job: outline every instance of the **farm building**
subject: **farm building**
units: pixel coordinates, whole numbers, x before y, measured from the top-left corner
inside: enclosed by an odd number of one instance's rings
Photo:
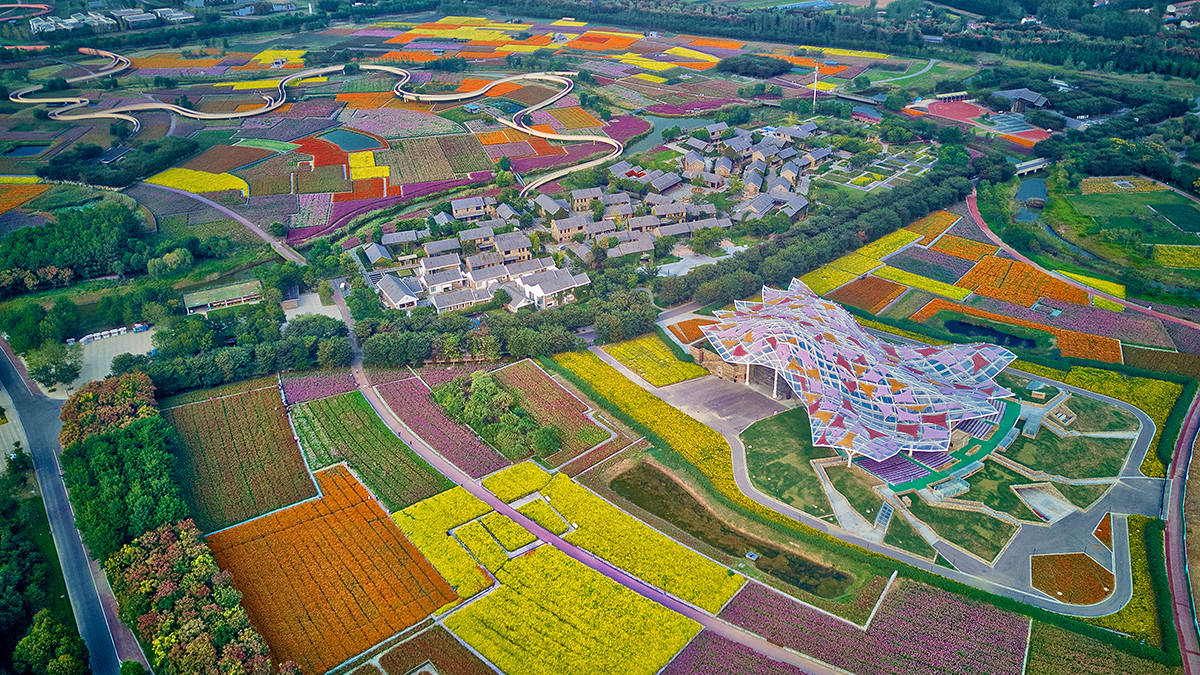
[[[251,303],[261,300],[261,282],[256,280],[250,281],[183,294],[182,301],[188,314],[237,305]]]

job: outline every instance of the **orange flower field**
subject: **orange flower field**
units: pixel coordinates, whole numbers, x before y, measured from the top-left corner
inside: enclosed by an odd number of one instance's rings
[[[686,343],[692,343],[704,336],[700,329],[704,326],[719,323],[715,320],[702,318],[694,318],[678,322],[669,326],[669,330],[682,341]]]
[[[947,234],[936,241],[930,248],[934,250],[951,256],[969,260],[978,261],[987,256],[993,255],[999,250],[997,246],[953,235]]]
[[[208,536],[207,541],[220,567],[230,571],[254,626],[265,637],[277,661],[293,660],[307,673],[322,673],[350,657],[415,624],[455,598],[452,590],[355,478],[340,465],[315,474],[323,496]]]
[[[960,220],[962,216],[943,210],[938,210],[908,225],[905,229],[921,234],[923,238],[918,242],[922,246],[927,246]]]
[[[960,287],[969,289],[980,295],[1027,307],[1031,306],[1042,297],[1082,305],[1089,305],[1089,299],[1086,291],[1055,278],[1026,263],[990,256],[981,260],[955,284]]]

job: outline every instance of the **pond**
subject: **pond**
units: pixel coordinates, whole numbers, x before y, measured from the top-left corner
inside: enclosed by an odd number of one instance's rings
[[[992,343],[1007,347],[1026,349],[1034,349],[1037,345],[1035,340],[1006,333],[989,326],[985,326],[954,319],[945,322],[946,329],[956,334],[972,337],[981,337]]]
[[[1046,184],[1043,178],[1029,178],[1021,181],[1020,185],[1016,194],[1016,201],[1023,202],[1033,199],[1041,200],[1044,204],[1048,196]]]
[[[317,136],[322,140],[332,143],[345,152],[356,152],[368,150],[380,147],[380,143],[376,139],[361,133],[344,129],[338,129]]]
[[[688,117],[684,118],[664,117],[645,114],[638,116],[652,123],[653,127],[645,137],[632,144],[626,146],[624,154],[629,155],[650,150],[662,143],[662,130],[676,126],[686,132],[715,123],[712,117]]]
[[[1040,217],[1038,213],[1024,206],[1023,205],[1014,217],[1015,221],[1028,223],[1029,222],[1036,222]]]
[[[5,157],[30,157],[38,155],[47,149],[49,145],[19,145],[14,147],[4,154]]]

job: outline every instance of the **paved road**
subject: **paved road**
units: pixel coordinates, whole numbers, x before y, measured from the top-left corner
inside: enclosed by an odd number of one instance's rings
[[[911,78],[917,77],[930,71],[935,66],[938,61],[935,59],[930,59],[928,64],[924,68],[917,72],[910,74],[873,81],[871,84],[873,85],[905,80]]]
[[[1170,500],[1165,510],[1166,522],[1166,556],[1169,585],[1173,602],[1173,615],[1180,642],[1180,646],[1185,672],[1189,675],[1200,673],[1200,640],[1197,635],[1194,610],[1187,566],[1186,527],[1183,511],[1183,504],[1189,468],[1200,422],[1200,395],[1194,398],[1179,434],[1171,467],[1170,484]]]
[[[768,657],[800,668],[811,675],[840,675],[845,671],[776,644],[716,617],[649,584],[551,532],[499,499],[477,481],[446,459],[414,433],[398,418],[370,384],[363,368],[357,341],[352,338],[354,353],[351,369],[360,390],[385,424],[431,465],[496,511],[509,517],[543,541],[592,569],[646,598],[696,621],[705,628]],[[348,325],[352,327],[353,322],[339,291],[335,293],[335,302]]]
[[[277,239],[248,219],[227,207],[199,194],[178,189],[150,183],[142,182],[137,185],[145,187],[169,192],[190,198],[214,209],[237,221],[273,248],[280,256],[301,266],[305,266],[308,264],[305,258],[293,249]]]
[[[59,446],[57,435],[61,425],[59,414],[62,402],[32,393],[4,345],[0,359],[0,381],[10,396],[25,429],[38,483],[43,496],[53,537],[79,632],[90,652],[90,666],[95,675],[113,675],[119,672],[119,660],[113,632],[124,632],[122,643],[127,646],[132,636],[119,621],[110,626],[86,551],[75,528],[73,515],[61,475],[57,453]],[[115,608],[109,590],[110,611]]]

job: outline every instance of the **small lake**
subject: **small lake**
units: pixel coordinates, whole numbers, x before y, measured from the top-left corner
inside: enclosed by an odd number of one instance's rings
[[[954,319],[945,322],[946,329],[956,334],[972,337],[984,338],[989,342],[1003,346],[1027,349],[1036,349],[1036,340],[1024,338],[997,330],[989,326],[983,326]]]
[[[380,147],[380,143],[376,139],[361,133],[344,129],[338,129],[317,136],[322,140],[332,143],[345,152],[356,152],[368,150]]]
[[[38,155],[50,147],[47,145],[19,145],[4,153],[4,157],[30,157]]]
[[[1038,213],[1022,205],[1020,209],[1014,217],[1014,220],[1025,223],[1036,222],[1040,217]]]
[[[1046,184],[1043,178],[1029,178],[1021,181],[1020,185],[1016,194],[1016,200],[1020,202],[1024,202],[1031,199],[1039,199],[1044,202],[1048,196]]]
[[[646,151],[662,144],[661,130],[677,126],[686,133],[697,128],[704,127],[715,122],[712,117],[691,117],[681,118],[656,116],[647,114],[638,116],[652,123],[653,127],[645,137],[632,144],[626,146],[624,154],[629,155]]]

